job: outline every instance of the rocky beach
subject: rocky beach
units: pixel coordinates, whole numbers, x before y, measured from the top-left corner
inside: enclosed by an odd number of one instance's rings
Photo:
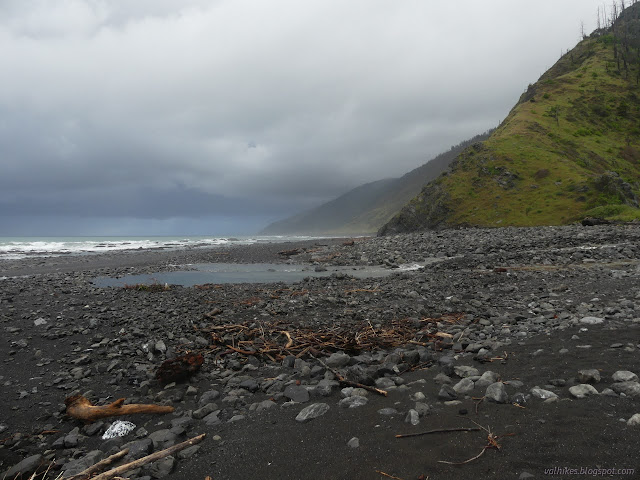
[[[118,253],[9,260],[0,263],[0,476],[23,479],[49,468],[48,478],[73,475],[126,448],[126,456],[110,466],[127,463],[205,433],[202,442],[119,475],[130,479],[307,479],[512,479],[580,477],[635,478],[640,468],[640,225],[572,226],[554,227],[446,230],[376,238],[332,239],[163,251],[127,251]],[[191,287],[158,284],[97,287],[94,278],[188,270],[190,264],[223,262],[232,263],[289,263],[309,266],[309,277],[297,283],[202,284]],[[125,397],[125,404],[151,404],[174,407],[170,413],[107,417],[86,424],[68,414],[64,399],[81,394],[94,405],[105,405]],[[201,360],[188,372],[174,378],[157,373],[162,363],[190,353]],[[390,270],[385,277],[359,278],[344,271],[376,266]],[[103,438],[117,420],[132,422],[131,430],[122,436]],[[321,279],[311,273],[341,269]],[[402,265],[421,265],[408,272]]]

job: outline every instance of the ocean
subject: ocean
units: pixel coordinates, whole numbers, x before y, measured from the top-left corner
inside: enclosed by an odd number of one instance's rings
[[[320,237],[298,236],[256,236],[234,237],[192,236],[145,236],[97,237],[69,236],[71,237],[0,237],[0,261],[33,257],[43,257],[65,255],[89,255],[107,252],[130,250],[185,249],[193,248],[212,247],[233,244],[247,244],[281,242],[313,239]]]

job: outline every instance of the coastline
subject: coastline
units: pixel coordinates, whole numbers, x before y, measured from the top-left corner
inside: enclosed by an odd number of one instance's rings
[[[617,394],[613,374],[618,371],[640,372],[640,226],[570,227],[456,230],[382,238],[358,239],[352,246],[339,239],[171,251],[130,252],[17,260],[0,263],[0,276],[15,277],[0,281],[3,333],[0,411],[12,413],[1,420],[0,472],[37,453],[55,459],[60,469],[96,450],[108,455],[131,441],[156,452],[161,446],[207,432],[207,438],[188,458],[179,456],[159,467],[141,469],[132,478],[289,478],[385,478],[378,471],[400,478],[545,478],[548,467],[635,468],[637,473],[637,428],[625,423],[640,410],[640,396]],[[306,327],[320,332],[339,327],[353,332],[367,325],[379,333],[403,319],[420,331],[444,334],[441,341],[428,336],[396,348],[347,354],[334,367],[345,374],[363,371],[361,381],[385,387],[388,397],[368,393],[366,404],[350,408],[338,404],[357,395],[341,391],[332,373],[310,355],[279,362],[234,353],[220,357],[208,334],[212,327],[233,324],[278,325],[282,330]],[[356,279],[347,275],[307,280],[294,285],[270,284],[219,285],[204,289],[175,287],[163,293],[92,287],[93,276],[154,272],[187,264],[219,261],[221,255],[230,263],[289,262],[328,265],[385,265],[392,270],[398,264],[436,258],[442,260],[421,270],[372,279]],[[63,399],[77,390],[101,404],[122,396],[137,402],[174,405],[176,412],[158,417],[137,415],[127,418],[146,430],[104,442],[99,437],[114,418],[92,428],[64,415]],[[185,349],[204,353],[203,369],[188,381],[165,389],[153,377],[160,362]],[[474,427],[474,421],[500,435],[501,451],[488,450],[477,460],[455,467],[437,461],[463,461],[478,454],[487,443],[487,432],[446,433],[396,440],[395,434],[459,427]],[[502,403],[476,399],[488,396],[479,377],[489,371],[503,381],[509,400]],[[576,399],[568,390],[583,383],[577,378],[579,370],[598,370],[602,379],[593,383],[599,394]],[[302,424],[294,419],[302,409],[317,402],[330,406],[325,415]],[[478,369],[447,403],[442,394],[443,384],[460,385],[462,366]],[[559,395],[556,401],[537,399],[530,391],[537,386]],[[512,403],[518,392],[528,397],[521,409]],[[601,324],[583,323],[583,318],[600,318]],[[283,250],[300,250],[298,255],[282,256]],[[318,358],[328,363],[330,351]],[[347,445],[357,436],[359,447]],[[425,364],[413,372],[404,368]],[[419,423],[411,424],[412,409]],[[450,323],[451,314],[462,314]]]

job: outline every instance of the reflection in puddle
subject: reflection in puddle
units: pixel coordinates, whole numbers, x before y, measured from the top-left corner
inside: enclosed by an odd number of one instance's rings
[[[209,263],[188,265],[191,270],[135,275],[126,275],[118,278],[110,277],[97,277],[92,282],[99,287],[122,287],[129,285],[158,283],[162,284],[179,285],[187,287],[204,284],[243,283],[293,283],[301,281],[307,277],[328,277],[335,274],[353,276],[359,278],[380,278],[394,273],[418,270],[424,266],[416,264],[406,265],[394,269],[378,266],[342,266],[318,267],[311,265],[270,264],[240,264]]]

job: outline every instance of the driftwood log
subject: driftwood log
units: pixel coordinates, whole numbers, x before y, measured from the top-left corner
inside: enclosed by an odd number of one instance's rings
[[[89,423],[102,418],[132,414],[159,414],[170,413],[174,411],[174,407],[150,404],[132,404],[124,405],[125,398],[121,398],[107,405],[101,406],[94,405],[85,397],[81,395],[75,395],[65,399],[66,413],[72,417],[83,421]]]

